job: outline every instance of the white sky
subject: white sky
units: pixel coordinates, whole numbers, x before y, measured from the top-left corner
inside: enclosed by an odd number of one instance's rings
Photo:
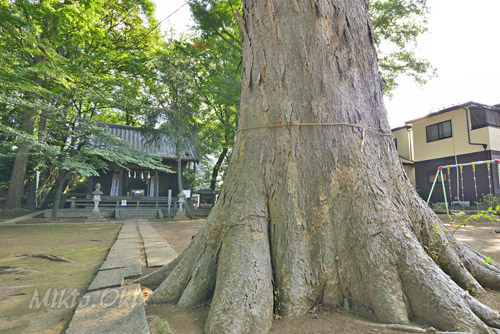
[[[423,116],[427,113],[470,101],[487,104],[500,104],[500,0],[427,0],[428,5],[431,9],[427,34],[420,36],[416,52],[417,56],[428,60],[437,68],[438,76],[422,87],[415,84],[408,78],[401,78],[399,88],[394,91],[392,99],[385,99],[390,122],[393,127],[401,125],[406,121]],[[188,4],[161,25],[163,30],[174,26],[176,31],[185,31],[192,22]],[[183,5],[184,0],[154,0],[157,7],[157,19],[161,20]]]

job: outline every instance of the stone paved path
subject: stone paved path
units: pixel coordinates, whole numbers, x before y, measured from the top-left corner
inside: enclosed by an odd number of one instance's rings
[[[149,332],[141,289],[139,284],[135,284],[117,288],[101,290],[87,293],[82,299],[65,333],[78,334],[111,334],[115,333],[124,334],[149,334]]]
[[[148,221],[139,219],[125,221],[116,240],[94,279],[88,288],[88,292],[83,296],[65,334],[81,334],[86,333],[101,334],[149,334],[142,294],[140,285],[136,284],[123,286],[125,278],[136,277],[142,275],[141,258],[139,250],[139,236],[137,230],[138,226],[143,243],[148,267],[156,267],[166,265],[178,255],[164,238],[157,233]]]
[[[142,274],[141,261],[141,256],[139,252],[139,237],[137,231],[137,225],[135,221],[124,221],[119,234],[106,259],[88,288],[88,293],[83,296],[65,334],[78,334],[82,333],[105,334],[117,333],[124,334],[149,334],[141,288],[138,284],[122,286],[125,278],[132,277],[137,277]]]
[[[95,278],[90,285],[88,289],[90,291],[98,290],[108,288],[121,286],[125,278],[132,277],[136,277],[142,275],[141,262],[141,256],[139,252],[139,238],[135,221],[126,221],[122,226],[119,234],[106,259],[101,266]]]
[[[177,257],[177,253],[166,240],[156,232],[149,222],[142,220],[138,221],[138,225],[143,242],[147,260],[148,267],[158,267],[163,266],[169,263]]]

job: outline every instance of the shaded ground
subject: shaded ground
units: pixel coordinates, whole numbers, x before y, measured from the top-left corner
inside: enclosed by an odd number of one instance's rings
[[[120,226],[119,224],[80,224],[20,225],[0,226],[0,333],[62,333],[73,313],[75,304],[86,289],[115,239]],[[22,256],[24,254],[40,254],[40,253],[60,256],[74,262],[56,262],[45,259]],[[44,302],[45,295],[50,297]]]
[[[296,319],[275,320],[270,333],[283,334],[297,333],[306,334],[357,333],[361,334],[376,333],[386,334],[407,333],[377,327],[369,322],[340,310],[333,310],[326,308],[320,309],[315,314],[311,313]],[[158,329],[159,323],[166,320],[173,334],[202,334],[204,323],[208,313],[208,306],[204,305],[194,309],[186,310],[171,305],[158,304],[154,305],[148,305],[146,310],[151,333],[162,333]],[[472,223],[456,231],[455,235],[458,240],[464,242],[500,263],[500,234],[494,231],[500,231],[500,222],[481,221]],[[152,225],[175,249],[179,253],[188,245],[192,237],[201,225],[203,221],[171,222],[161,222],[157,220]],[[489,291],[486,295],[479,297],[482,302],[495,309],[500,310],[500,291]],[[447,222],[447,218],[445,214],[441,219]]]
[[[0,213],[0,222],[25,215],[36,212],[37,210],[22,209],[18,209],[11,211],[7,211],[2,209],[2,210]]]

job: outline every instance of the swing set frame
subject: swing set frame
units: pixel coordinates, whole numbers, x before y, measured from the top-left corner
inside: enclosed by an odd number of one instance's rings
[[[446,193],[444,177],[443,176],[443,168],[446,168],[448,171],[448,176],[450,168],[460,168],[460,172],[462,176],[462,194],[463,192],[463,179],[462,168],[466,166],[472,166],[474,175],[474,182],[476,189],[476,201],[477,199],[477,188],[475,176],[475,166],[487,164],[489,170],[488,177],[491,178],[490,167],[491,164],[496,163],[499,177],[499,186],[500,184],[500,162],[499,158],[494,160],[490,160],[478,161],[468,163],[456,164],[452,165],[440,166],[437,168],[437,172],[434,180],[427,200],[427,204],[429,204],[433,191],[440,175],[441,177],[441,182],[443,190],[444,198],[447,213],[449,216],[449,207]],[[490,178],[490,193],[491,191],[491,187],[492,183]],[[448,182],[452,182],[449,179]],[[458,178],[458,172],[457,175]]]

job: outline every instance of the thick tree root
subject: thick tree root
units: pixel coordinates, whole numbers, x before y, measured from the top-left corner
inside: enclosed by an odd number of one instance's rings
[[[475,299],[463,290],[483,293],[482,285],[495,288],[498,284],[500,271],[496,264],[489,265],[482,262],[484,256],[458,243],[448,233],[439,234],[438,243],[447,246],[440,249],[438,264],[429,257],[410,228],[404,223],[383,233],[373,233],[373,237],[353,236],[352,240],[359,243],[356,249],[348,258],[325,252],[322,258],[298,250],[314,249],[305,239],[303,244],[295,244],[295,251],[284,248],[271,250],[272,235],[265,205],[261,204],[256,210],[225,216],[225,220],[209,219],[189,246],[175,261],[154,273],[139,280],[143,285],[158,286],[148,302],[157,303],[161,302],[174,303],[183,307],[192,307],[211,299],[211,307],[205,327],[206,333],[266,333],[272,324],[273,311],[293,310],[288,315],[296,314],[297,310],[309,308],[312,301],[342,305],[348,302],[353,311],[383,323],[390,323],[386,328],[419,332],[431,332],[409,326],[410,320],[423,320],[441,330],[451,333],[494,333],[500,326],[500,315]],[[315,266],[320,267],[327,265],[335,269],[326,270],[321,274],[314,274]],[[289,267],[275,268],[271,265],[272,253],[275,263],[288,263]],[[306,275],[304,280],[298,276],[291,280],[288,272]],[[288,255],[295,261],[285,260]]]
[[[182,296],[198,264],[198,260],[203,254],[205,239],[205,235],[198,233],[188,249],[183,254],[183,256],[179,256],[179,261],[172,269],[158,287],[154,291],[153,295],[149,298],[149,302],[156,303],[164,302],[169,303],[177,303]],[[165,272],[151,280],[151,282],[155,283],[158,282],[154,281],[167,273]]]
[[[199,242],[195,241],[174,263],[159,270],[154,280],[162,279],[167,276],[151,297],[150,302],[172,302],[184,307],[195,306],[213,297],[210,311],[205,328],[206,333],[255,333],[256,328],[264,334],[268,330],[272,320],[274,291],[272,284],[272,275],[267,218],[251,216],[239,221],[240,223],[227,228],[217,254],[208,250],[206,238],[202,234],[197,236]],[[458,286],[427,256],[422,248],[417,246],[408,248],[401,254],[397,272],[378,266],[369,266],[376,259],[366,255],[366,263],[362,264],[372,276],[369,281],[377,281],[382,276],[395,284],[386,284],[386,289],[377,290],[377,285],[365,285],[365,290],[369,295],[369,304],[358,309],[373,309],[376,320],[395,323],[384,327],[415,332],[431,332],[408,326],[410,318],[422,319],[449,333],[488,333],[497,332],[492,328],[500,328],[500,315],[482,304],[466,293]],[[450,249],[446,256],[457,259]],[[471,279],[472,275],[461,275],[460,279]],[[478,257],[476,253],[470,252],[468,258]],[[462,267],[458,267],[462,273],[469,273]],[[478,267],[489,268],[481,262]],[[420,245],[415,240],[410,245]],[[354,299],[350,302],[354,305],[358,302]],[[467,252],[469,248],[465,248],[461,251]],[[322,290],[323,296],[328,291]]]
[[[272,274],[267,226],[267,219],[256,217],[247,217],[248,225],[244,224],[232,227],[228,233],[227,241],[222,245],[217,273],[217,284],[205,328],[206,333],[266,333],[270,328],[272,322],[273,306],[273,297]]]
[[[216,270],[214,257],[206,248],[194,267],[189,281],[178,302],[178,306],[185,307],[193,307],[198,305],[211,298],[215,285],[215,280]]]
[[[163,289],[158,289],[161,284],[165,282],[170,275],[175,271],[177,275],[181,275],[177,267],[188,266],[192,272],[193,271],[198,262],[203,250],[206,248],[208,237],[213,234],[214,223],[217,217],[216,210],[214,207],[212,214],[206,222],[200,229],[190,244],[185,248],[183,252],[167,265],[154,272],[147,275],[135,281],[136,282],[155,290],[156,294],[158,295],[162,294]],[[182,290],[178,295],[179,298],[175,298],[170,302],[177,302],[182,294]],[[191,276],[189,270],[184,272],[188,276],[181,276],[187,279]],[[158,300],[162,299],[158,296],[151,301]],[[187,285],[187,281],[181,283]]]
[[[499,313],[484,305],[475,299],[469,296],[467,299],[469,306],[474,313],[483,321],[489,326],[495,328],[500,329],[500,315]]]
[[[52,261],[61,262],[65,262],[72,263],[73,261],[67,259],[62,257],[50,254],[22,254],[18,256],[31,257],[46,259]]]
[[[456,243],[456,247],[462,251],[462,260],[467,269],[475,276],[480,284],[484,287],[492,289],[500,289],[500,270],[496,262],[489,264],[485,263],[486,257],[476,251],[465,245]]]
[[[453,246],[448,245],[442,248],[442,261],[439,263],[444,272],[448,274],[461,288],[473,294],[477,293],[481,293],[486,292],[482,286],[482,282],[478,282],[476,278],[472,273],[471,268],[466,267],[464,263],[463,256],[459,255],[455,250],[457,247],[454,243]]]
[[[456,331],[471,331],[474,333],[490,333],[489,329],[487,325],[479,319],[466,303],[467,294],[458,286],[423,254],[417,248],[411,252],[407,253],[405,261],[407,265],[402,271],[402,277],[404,284],[404,291],[409,299],[412,313],[415,318],[425,320],[441,330]]]
[[[395,330],[412,333],[424,333],[445,334],[471,334],[468,332],[448,332],[438,331],[432,327],[428,328],[424,328],[406,325],[396,324],[376,324],[372,323],[371,325],[375,327],[384,328],[388,329]]]
[[[183,252],[168,264],[153,272],[138,279],[133,282],[138,283],[149,288],[153,290],[157,288],[170,274],[187,252],[191,244],[183,251]]]

